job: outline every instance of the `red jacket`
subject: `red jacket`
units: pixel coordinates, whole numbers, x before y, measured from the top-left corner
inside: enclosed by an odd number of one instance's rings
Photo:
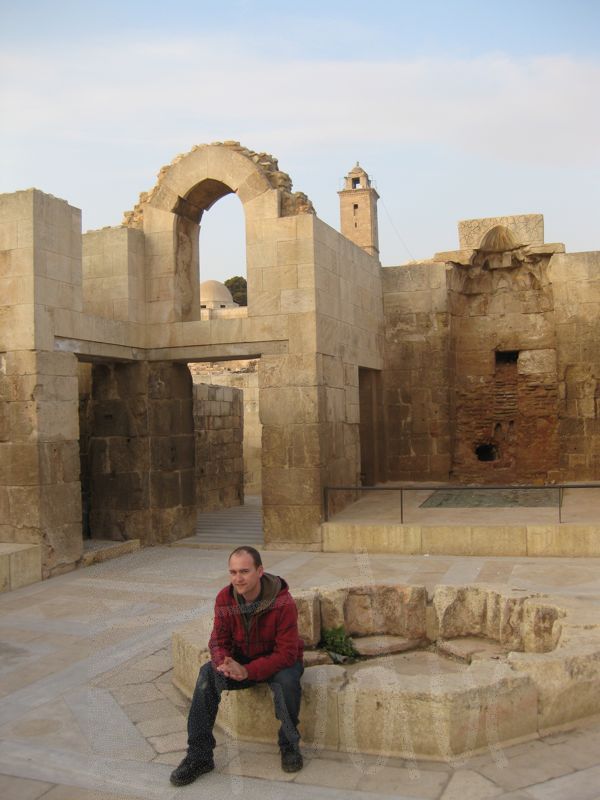
[[[220,591],[216,598],[213,630],[209,642],[209,648],[214,666],[219,666],[228,655],[237,661],[244,664],[248,672],[248,679],[255,681],[264,681],[280,670],[291,666],[303,657],[303,642],[298,635],[297,608],[284,580],[266,573],[261,577],[262,595],[256,610],[247,621],[243,619],[237,594],[231,584]]]

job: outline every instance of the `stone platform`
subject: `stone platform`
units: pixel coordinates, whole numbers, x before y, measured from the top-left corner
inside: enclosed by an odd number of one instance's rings
[[[10,591],[40,581],[42,577],[41,566],[41,546],[32,544],[0,543],[0,592]]]
[[[303,706],[300,729],[303,741],[315,746],[341,751],[446,761],[493,746],[515,744],[600,712],[600,613],[589,604],[479,585],[434,588],[430,603],[424,586],[381,585],[348,587],[331,591],[312,590],[297,597],[301,634],[310,648],[318,645],[322,630],[341,626],[359,643],[376,635],[386,637],[389,654],[347,665],[320,665],[307,667],[303,679]],[[220,724],[228,734],[250,741],[273,742],[277,730],[269,687],[262,685],[247,691],[225,693],[219,714]],[[210,658],[206,650],[208,631],[193,624],[173,634],[174,684],[190,698],[200,665]],[[413,651],[392,656],[396,641],[412,642]],[[480,645],[467,637],[477,637]]]
[[[322,525],[324,552],[344,552],[395,553],[405,555],[517,556],[542,557],[600,557],[600,526],[577,524],[515,525],[402,525],[375,523],[370,524],[346,522],[329,522]]]
[[[488,496],[488,502],[479,505],[443,506],[429,506],[439,492],[422,484],[403,490],[401,503],[399,487],[390,482],[385,488],[365,490],[359,499],[321,525],[324,552],[344,552],[395,553],[403,555],[434,555],[528,557],[600,557],[600,488],[565,488],[560,516],[556,505],[515,504],[510,507],[489,505],[489,496],[498,492],[491,489],[464,491],[465,498],[481,494]],[[555,490],[530,490],[533,495],[544,491],[549,495]]]

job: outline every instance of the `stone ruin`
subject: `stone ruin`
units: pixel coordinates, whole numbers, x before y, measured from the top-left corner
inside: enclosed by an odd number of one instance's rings
[[[567,254],[562,244],[545,244],[541,214],[459,222],[459,249],[438,253],[428,260],[383,269],[378,258],[377,193],[362,166],[352,168],[340,193],[341,234],[320,220],[306,195],[296,191],[273,157],[228,142],[197,146],[161,169],[157,183],[116,226],[81,234],[81,212],[66,202],[35,189],[0,195],[0,529],[2,590],[74,568],[83,558],[83,531],[93,539],[164,544],[192,534],[199,505],[239,499],[239,455],[230,456],[230,484],[206,486],[197,477],[210,472],[205,450],[196,446],[192,384],[188,364],[256,360],[261,473],[255,484],[262,497],[265,543],[269,548],[322,550],[323,487],[369,485],[388,480],[503,482],[594,480],[600,478],[600,252]],[[199,239],[202,217],[216,201],[233,192],[244,206],[248,307],[201,309]]]
[[[399,757],[449,761],[483,750],[536,738],[541,734],[571,725],[600,711],[600,619],[593,602],[523,592],[487,585],[437,586],[429,595],[424,587],[394,584],[309,590],[295,595],[299,611],[299,628],[306,645],[300,730],[304,743],[309,747]],[[275,742],[277,730],[269,687],[261,685],[243,692],[225,692],[217,721],[230,735],[250,741]],[[207,643],[213,618],[207,615],[173,633],[174,684],[191,698],[200,665],[210,659]],[[342,626],[367,658],[356,663],[335,666],[318,648],[324,630]]]

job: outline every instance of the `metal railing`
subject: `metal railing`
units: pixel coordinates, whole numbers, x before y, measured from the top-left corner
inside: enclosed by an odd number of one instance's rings
[[[332,492],[351,492],[359,495],[365,492],[400,492],[400,499],[399,509],[400,515],[400,524],[404,524],[404,492],[427,491],[472,491],[517,490],[556,490],[558,494],[558,523],[562,524],[562,508],[564,489],[600,489],[600,482],[592,482],[588,483],[516,484],[428,484],[418,485],[412,484],[388,486],[342,486],[324,487],[324,517],[326,522],[330,520],[330,497]],[[517,508],[519,504],[510,506],[487,506],[487,508]],[[476,510],[483,508],[479,506],[461,507]],[[350,503],[346,503],[342,508],[347,508]],[[524,508],[532,508],[532,506],[520,506]]]

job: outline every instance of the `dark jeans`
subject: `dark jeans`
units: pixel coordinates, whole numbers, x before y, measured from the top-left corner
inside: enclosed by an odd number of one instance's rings
[[[188,753],[199,760],[210,759],[216,743],[212,732],[216,717],[222,691],[244,689],[258,684],[250,680],[236,681],[226,677],[213,667],[212,662],[207,662],[200,670],[192,701],[188,719]],[[296,745],[300,738],[297,728],[301,697],[300,678],[304,670],[303,663],[299,661],[291,667],[286,668],[276,673],[267,680],[274,698],[275,714],[281,724],[278,736],[279,746]]]

